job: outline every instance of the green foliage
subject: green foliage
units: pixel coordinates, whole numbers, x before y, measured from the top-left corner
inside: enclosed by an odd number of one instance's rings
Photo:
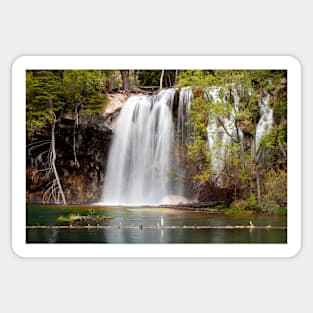
[[[113,219],[113,217],[111,216],[96,215],[93,213],[94,214],[83,215],[70,213],[70,214],[66,216],[62,215],[57,218],[57,222],[62,223],[72,223],[77,222],[94,223],[109,220]]]
[[[105,97],[101,96],[101,92],[103,92],[105,88],[105,74],[101,71],[75,70],[65,70],[63,78],[64,96],[68,105],[73,107],[78,106],[82,106],[82,111],[90,113],[96,113],[100,111],[106,101]]]
[[[104,80],[104,84],[105,90],[106,92],[110,92],[119,90],[122,86],[122,84],[121,75],[119,70],[106,70],[104,71],[99,71],[104,73],[104,76],[102,77]]]
[[[276,213],[281,207],[285,207],[287,203],[287,174],[285,170],[279,170],[281,169],[276,170],[270,169],[272,170],[267,171],[265,175],[264,184],[265,188],[264,195],[261,200],[263,211]]]
[[[92,216],[95,215],[96,211],[95,209],[91,208],[90,208],[86,211],[89,212],[86,214]]]
[[[62,80],[59,71],[54,72],[52,71],[27,71],[26,76],[26,101],[27,119],[26,123],[27,129],[30,133],[34,132],[36,129],[41,128],[53,122],[53,113],[61,110],[64,104],[64,100],[62,97]]]
[[[258,208],[258,202],[257,198],[255,194],[251,194],[247,199],[248,205],[250,209],[254,209]]]
[[[280,143],[281,144],[283,148],[287,149],[287,127],[284,125],[279,125],[271,129],[269,133],[264,135],[261,139],[260,144],[268,148],[273,148],[278,147]]]
[[[275,209],[273,213],[275,214],[282,215],[287,215],[287,207],[280,207],[276,209]]]
[[[139,73],[139,86],[158,86],[160,85],[160,81],[161,75],[162,70],[140,70]],[[163,87],[170,87],[174,85],[175,81],[175,70],[165,70],[164,72],[163,83]]]
[[[106,77],[104,71],[74,70],[49,70],[41,71],[30,70],[26,72],[26,100],[27,120],[26,124],[28,132],[31,134],[37,130],[49,125],[53,122],[54,116],[59,117],[65,112],[72,111],[77,113],[94,114],[100,112],[107,101],[107,97],[104,93],[105,89]]]
[[[161,70],[141,70],[139,74],[140,87],[141,86],[158,86],[160,82],[161,72]]]
[[[232,208],[225,210],[224,214],[227,215],[229,215],[234,216],[232,215],[241,216],[253,216],[257,213],[255,211],[251,210],[244,210],[236,208]]]
[[[193,70],[185,70],[187,71],[182,71],[180,74],[179,80],[178,87],[191,86],[195,88],[206,88],[212,86],[217,86],[219,83],[219,78],[215,76],[213,71]]]
[[[221,211],[226,209],[225,205],[221,204],[218,205],[217,206],[216,204],[215,209],[220,210],[221,210]]]
[[[213,156],[224,164],[223,177],[223,184],[233,189],[235,197],[239,195],[248,201],[249,208],[258,209],[262,203],[263,207],[273,206],[280,207],[287,198],[287,194],[283,189],[286,185],[286,165],[287,143],[287,94],[286,81],[287,73],[283,70],[215,70],[209,71],[197,70],[180,71],[178,87],[191,86],[194,94],[194,101],[190,111],[189,125],[195,130],[187,146],[189,162],[191,164],[192,174],[198,185],[213,178],[214,174],[211,169],[211,161]],[[255,129],[260,117],[259,101],[265,93],[270,93],[274,112],[275,123],[269,133],[262,138],[259,147],[260,151],[257,155],[254,149],[255,141]],[[207,144],[207,125],[215,122],[219,130],[224,132],[231,138],[230,142],[217,141],[214,146],[209,148]],[[231,119],[235,126],[244,133],[244,142],[240,136],[228,133],[224,122]],[[217,88],[220,101],[215,101],[204,95],[209,88]],[[219,151],[228,151],[221,155]]]
[[[71,221],[70,220],[69,216],[67,217],[63,215],[62,215],[57,218],[57,222],[63,223]]]
[[[208,116],[209,108],[208,103],[203,97],[199,97],[194,100],[193,104],[189,113],[189,119],[187,123],[193,127],[194,131],[191,136],[190,140],[187,144],[187,155],[189,162],[192,166],[191,171],[197,181],[206,181],[210,177],[211,173],[210,162],[211,154],[209,150],[207,144],[207,130]]]

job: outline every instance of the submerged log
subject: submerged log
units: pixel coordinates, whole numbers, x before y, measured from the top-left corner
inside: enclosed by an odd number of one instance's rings
[[[92,222],[103,221],[107,220],[112,219],[112,217],[104,216],[80,216],[76,215],[78,216],[71,216],[69,217],[69,221],[74,222]]]

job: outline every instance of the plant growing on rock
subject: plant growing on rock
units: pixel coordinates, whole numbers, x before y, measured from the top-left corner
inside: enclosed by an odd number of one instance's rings
[[[189,122],[195,130],[188,144],[188,157],[196,184],[201,186],[210,180],[218,185],[232,189],[234,199],[247,199],[250,205],[257,209],[260,205],[268,206],[264,201],[287,183],[283,179],[282,172],[286,173],[287,151],[287,96],[287,83],[285,71],[258,70],[208,70],[204,71],[196,70],[180,71],[179,86],[192,86],[194,93],[194,101],[191,107]],[[267,94],[269,101],[269,108],[274,110],[274,118],[272,126],[267,130],[261,139],[256,137],[256,129],[261,117],[260,112],[262,98]],[[286,193],[282,191],[282,198],[273,197],[275,203],[279,206],[283,197],[286,201]],[[274,183],[276,175],[280,177],[280,185]],[[274,191],[269,188],[269,180]],[[210,138],[211,134],[217,139]]]

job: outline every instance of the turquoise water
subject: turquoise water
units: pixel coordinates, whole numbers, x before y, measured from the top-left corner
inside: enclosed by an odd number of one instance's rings
[[[265,215],[232,217],[221,214],[180,210],[159,208],[149,208],[103,207],[93,206],[88,208],[76,206],[50,206],[28,205],[27,210],[27,226],[52,225],[70,225],[69,221],[60,221],[59,216],[68,218],[70,214],[88,216],[86,215],[108,217],[96,223],[101,226],[118,226],[119,228],[102,229],[88,228],[46,229],[27,229],[27,243],[34,243],[287,243],[287,229],[186,229],[182,228],[174,229],[166,229],[156,228],[157,224],[161,224],[161,215],[166,226],[248,226],[251,219],[255,226],[287,226],[287,216]],[[86,226],[86,223],[74,223],[74,225]],[[146,229],[145,226],[154,226],[154,229]],[[123,226],[133,226],[136,228],[128,229]],[[90,222],[90,226],[96,226],[95,222]]]

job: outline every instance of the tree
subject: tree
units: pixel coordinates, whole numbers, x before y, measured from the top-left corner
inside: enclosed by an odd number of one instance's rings
[[[39,142],[37,141],[29,145],[31,150],[44,146],[48,148],[36,156],[36,161],[40,164],[41,168],[33,173],[33,176],[43,171],[47,175],[53,174],[54,177],[47,186],[48,186],[46,193],[49,193],[48,198],[53,197],[56,202],[58,202],[61,195],[63,204],[66,204],[66,202],[62,186],[55,163],[56,159],[55,140],[55,136],[56,112],[59,112],[62,108],[64,104],[60,96],[62,88],[61,80],[63,76],[58,73],[54,73],[47,71],[36,72],[30,71],[27,74],[26,86],[27,84],[27,92],[26,96],[27,102],[27,122],[28,130],[31,134],[35,131],[37,131],[45,126],[50,125],[51,129],[51,140]]]
[[[122,89],[126,91],[127,92],[131,91],[130,90],[130,85],[128,75],[128,70],[120,70],[122,81]]]
[[[133,87],[136,88],[137,88],[138,80],[138,78],[139,70],[134,70],[133,73]]]
[[[162,70],[160,78],[160,85],[159,83],[160,89],[162,89],[163,83],[164,74],[164,70]]]
[[[69,113],[74,116],[75,122],[73,132],[73,153],[75,165],[79,167],[76,151],[76,131],[79,127],[81,115],[91,115],[100,111],[107,100],[106,96],[102,93],[105,88],[105,82],[102,71],[59,70],[57,71],[33,71],[31,70],[26,72],[26,79],[27,139],[28,143],[27,148],[28,155],[31,160],[31,179],[40,180],[45,186],[45,190],[43,194],[43,200],[49,202],[52,200],[57,203],[61,202],[66,205],[66,200],[63,189],[61,180],[58,173],[57,146],[56,135],[59,131],[58,127],[60,122],[64,115]]]
[[[153,87],[159,86],[159,88],[168,88],[172,87],[175,83],[176,79],[175,74],[176,76],[176,70],[140,70],[138,77],[140,82],[139,87],[142,86],[155,86]]]

